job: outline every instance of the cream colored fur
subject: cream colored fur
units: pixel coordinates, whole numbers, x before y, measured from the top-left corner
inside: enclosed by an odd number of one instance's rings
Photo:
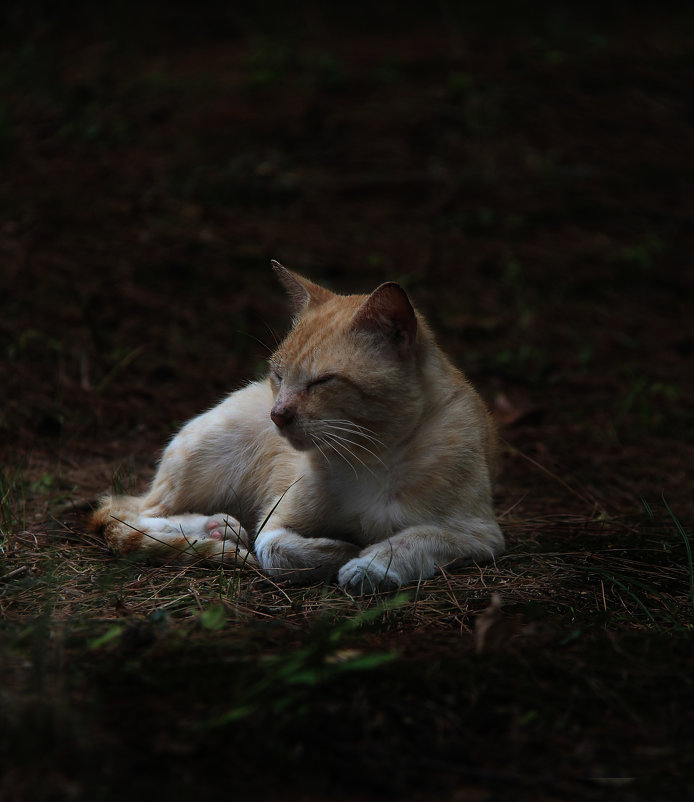
[[[403,289],[389,282],[367,296],[337,296],[276,264],[275,268],[289,292],[296,317],[292,330],[273,356],[268,377],[229,395],[221,404],[187,423],[166,448],[149,492],[142,497],[107,497],[92,518],[116,553],[180,559],[204,558],[238,564],[255,563],[268,575],[296,582],[335,577],[352,592],[370,592],[432,577],[440,565],[489,560],[504,549],[504,539],[492,513],[491,478],[495,439],[489,416],[479,396],[439,349],[424,319],[414,311]]]

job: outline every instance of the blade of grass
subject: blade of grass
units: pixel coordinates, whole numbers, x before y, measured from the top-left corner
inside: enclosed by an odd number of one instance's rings
[[[689,538],[680,522],[671,509],[663,493],[662,499],[666,509],[682,538],[684,542],[688,565],[690,588],[690,595],[692,607],[694,613],[694,566],[692,558],[692,553]]]

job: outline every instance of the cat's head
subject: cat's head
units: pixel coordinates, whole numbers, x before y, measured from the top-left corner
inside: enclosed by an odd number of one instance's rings
[[[420,361],[422,325],[405,292],[399,285],[391,282],[382,285],[369,295],[339,296],[293,273],[273,261],[274,267],[290,296],[294,318],[293,327],[270,360],[270,379],[274,395],[271,417],[279,433],[299,450],[317,449],[331,462],[342,460],[356,466],[373,461],[381,451],[412,430],[422,412]]]

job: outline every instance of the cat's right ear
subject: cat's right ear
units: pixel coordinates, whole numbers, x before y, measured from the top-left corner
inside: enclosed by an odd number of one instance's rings
[[[321,304],[333,297],[333,293],[301,276],[290,271],[275,260],[271,260],[271,264],[289,295],[292,315],[297,318],[310,306],[316,306]]]

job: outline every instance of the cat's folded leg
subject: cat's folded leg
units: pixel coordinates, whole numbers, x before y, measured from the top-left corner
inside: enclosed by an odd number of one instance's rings
[[[263,571],[270,576],[297,583],[311,582],[334,577],[342,564],[359,554],[359,548],[351,543],[333,539],[304,537],[286,528],[281,527],[261,531],[256,537],[254,549],[259,564]]]
[[[104,535],[109,546],[120,555],[136,555],[145,559],[190,562],[200,558],[237,565],[256,562],[248,549],[248,535],[238,521],[228,515],[171,514],[167,516],[158,515],[155,510],[143,508],[142,499],[122,497],[106,499],[92,518],[92,525]]]
[[[237,564],[256,561],[248,553],[248,535],[237,520],[225,514],[210,516],[194,514],[184,514],[165,517],[153,517],[141,514],[138,519],[138,528],[143,535],[142,544],[144,552],[148,555],[156,554],[171,560],[208,559],[218,562]]]
[[[488,561],[503,550],[503,537],[495,521],[476,520],[469,520],[462,531],[449,531],[435,525],[411,527],[385,540],[369,546],[340,568],[337,581],[352,593],[360,594],[391,590],[402,585],[430,578],[437,572],[438,567],[459,562]]]

